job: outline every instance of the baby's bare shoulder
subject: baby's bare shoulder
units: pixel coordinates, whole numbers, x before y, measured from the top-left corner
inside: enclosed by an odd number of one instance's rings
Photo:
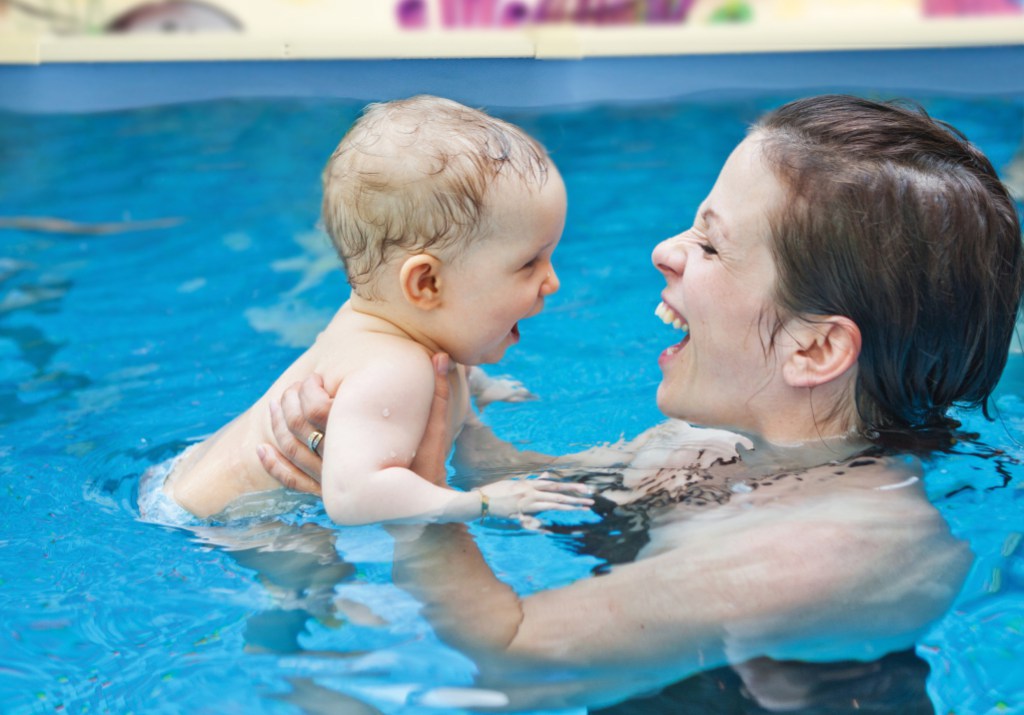
[[[429,380],[432,373],[430,352],[422,345],[406,336],[387,332],[364,329],[354,329],[344,324],[336,325],[333,321],[307,353],[315,371],[324,376],[325,385],[329,389],[351,376],[368,372],[373,374],[390,373],[401,375],[412,373],[415,378]]]

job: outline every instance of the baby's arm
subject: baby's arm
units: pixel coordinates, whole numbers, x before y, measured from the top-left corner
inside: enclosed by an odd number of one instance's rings
[[[433,391],[433,378],[423,355],[394,353],[347,376],[335,395],[325,433],[331,436],[324,441],[322,489],[325,506],[332,519],[342,525],[404,520],[462,521],[474,518],[480,511],[480,495],[449,490],[431,483],[411,471],[410,467],[425,430]]]
[[[498,517],[554,509],[572,509],[587,505],[592,501],[575,495],[581,490],[575,485],[539,480],[501,482],[473,492],[460,492],[432,483],[410,469],[425,432],[435,394],[434,377],[430,361],[418,353],[391,355],[347,376],[337,393],[328,420],[324,443],[323,498],[330,518],[342,524],[407,521],[466,521],[490,512]]]

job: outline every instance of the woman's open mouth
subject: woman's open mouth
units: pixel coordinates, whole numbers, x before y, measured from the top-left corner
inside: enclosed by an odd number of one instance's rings
[[[662,320],[665,324],[670,325],[678,330],[683,331],[684,335],[680,342],[665,349],[659,357],[659,365],[663,366],[665,362],[669,360],[685,346],[689,339],[689,326],[685,319],[662,300],[655,309],[655,315]]]

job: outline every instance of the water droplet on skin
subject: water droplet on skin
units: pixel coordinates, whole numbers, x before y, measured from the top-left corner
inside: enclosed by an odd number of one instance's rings
[[[382,415],[385,419],[386,418],[390,417],[391,412],[388,408],[384,408],[382,411]]]

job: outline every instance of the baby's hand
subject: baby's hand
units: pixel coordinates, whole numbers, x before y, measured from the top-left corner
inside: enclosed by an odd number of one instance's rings
[[[468,380],[471,393],[477,406],[481,410],[492,402],[522,402],[537,399],[521,382],[510,378],[503,377],[497,378],[489,376],[480,368],[476,366],[471,366],[468,371]]]
[[[728,463],[739,457],[738,445],[750,451],[755,447],[749,438],[723,429],[693,427],[679,420],[669,420],[651,433],[650,437],[628,466],[637,469],[689,469],[708,468],[717,462]]]
[[[549,510],[582,510],[590,507],[595,502],[587,495],[591,492],[585,485],[574,483],[564,483],[541,478],[539,479],[508,479],[487,485],[479,489],[486,501],[488,514],[495,516],[505,518]]]

